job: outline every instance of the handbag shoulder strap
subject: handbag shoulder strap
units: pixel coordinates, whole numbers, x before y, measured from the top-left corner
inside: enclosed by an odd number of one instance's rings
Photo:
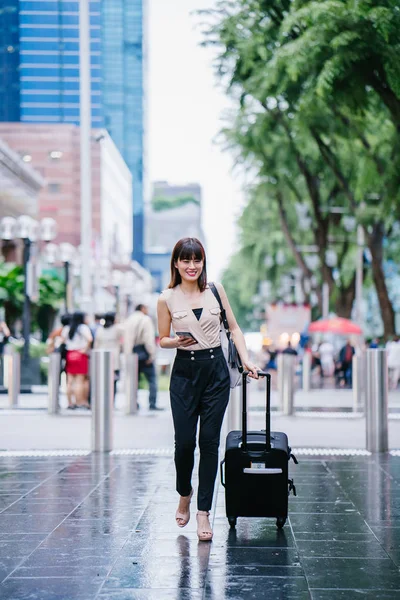
[[[222,301],[220,297],[220,295],[214,283],[213,282],[209,282],[208,284],[210,289],[217,300],[218,302],[220,307],[222,320],[228,339],[230,338],[230,333],[229,326],[226,315],[226,312],[223,306]]]

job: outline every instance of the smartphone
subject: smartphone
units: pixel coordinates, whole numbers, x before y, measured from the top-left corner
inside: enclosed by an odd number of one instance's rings
[[[181,337],[185,337],[193,339],[196,343],[198,343],[197,339],[194,337],[192,333],[188,332],[176,332],[176,335]]]

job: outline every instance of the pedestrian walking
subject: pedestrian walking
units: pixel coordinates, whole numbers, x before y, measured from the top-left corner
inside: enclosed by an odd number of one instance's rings
[[[114,378],[114,400],[115,402],[117,382],[120,376],[120,356],[122,341],[122,329],[121,325],[115,323],[115,313],[109,312],[104,315],[104,324],[96,329],[96,336],[94,342],[94,349],[101,350],[110,350],[113,354]]]
[[[298,354],[297,350],[293,348],[291,343],[289,340],[287,346],[282,352],[282,354],[287,354],[295,356],[298,356]]]
[[[85,323],[85,314],[81,312],[75,312],[72,316],[70,325],[64,327],[61,335],[62,341],[66,346],[66,363],[67,387],[68,409],[72,409],[80,407],[90,408],[88,401],[89,391],[89,353],[93,339],[90,329]],[[75,396],[75,403],[72,401]]]
[[[71,320],[71,314],[66,313],[61,316],[60,321],[60,325],[56,327],[50,332],[48,337],[46,341],[46,351],[48,355],[54,352],[59,350],[62,343],[62,334],[64,327],[70,324]]]
[[[164,410],[157,406],[157,379],[155,365],[156,351],[155,334],[155,330],[152,319],[148,314],[148,307],[143,304],[137,305],[134,313],[124,322],[124,350],[125,356],[133,352],[138,355],[138,365],[139,377],[142,372],[149,383],[149,410],[155,411]]]
[[[343,374],[344,381],[350,388],[352,384],[352,358],[355,353],[355,349],[352,345],[350,340],[347,340],[346,344],[341,348],[339,355],[339,362],[337,366],[337,371]]]
[[[325,341],[319,345],[319,354],[321,363],[322,375],[325,377],[330,377],[334,374],[335,368],[335,359],[334,361],[335,350],[333,344],[327,341]]]
[[[161,348],[177,349],[170,382],[170,398],[175,434],[176,488],[180,498],[176,516],[177,525],[183,528],[190,520],[190,503],[193,493],[191,480],[193,467],[197,425],[200,419],[199,439],[200,457],[197,502],[197,534],[200,541],[211,541],[213,534],[209,522],[209,518],[218,464],[218,451],[221,427],[230,392],[230,379],[227,365],[220,345],[220,325],[221,313],[219,303],[207,282],[206,255],[201,242],[195,238],[182,238],[174,247],[171,258],[171,279],[168,289],[161,294],[158,303],[158,324]],[[223,286],[216,284],[227,318],[232,337],[245,369],[249,371],[251,377],[258,379],[258,368],[250,362],[244,337],[236,321]],[[171,338],[171,324],[176,336]]]

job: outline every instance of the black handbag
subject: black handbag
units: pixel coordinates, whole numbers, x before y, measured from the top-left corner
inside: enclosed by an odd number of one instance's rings
[[[66,360],[67,356],[67,347],[65,342],[61,343],[57,350],[60,354],[61,356],[61,360]]]
[[[138,344],[133,347],[133,353],[137,354],[138,356],[138,361],[140,362],[144,362],[148,360],[150,356],[146,349],[144,344]]]
[[[225,310],[222,303],[219,293],[214,283],[209,282],[209,287],[217,300],[220,306],[222,322],[223,326],[220,331],[221,347],[228,367],[230,378],[230,386],[232,389],[238,386],[242,385],[242,378],[241,374],[243,371],[243,366],[241,360],[231,336]]]

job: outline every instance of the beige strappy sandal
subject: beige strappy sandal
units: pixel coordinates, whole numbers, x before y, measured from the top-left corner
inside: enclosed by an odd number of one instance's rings
[[[207,511],[198,511],[197,514],[197,533],[199,541],[212,541],[213,535],[213,533],[210,526],[208,516],[209,518],[209,512]],[[199,517],[206,517],[207,519],[207,525],[203,526],[200,526],[199,521]]]
[[[190,519],[190,502],[193,495],[194,489],[193,491],[193,487],[190,494],[188,497],[189,498],[188,509],[186,513],[183,513],[179,512],[179,508],[176,512],[175,518],[177,523],[178,527],[185,527],[188,523]],[[181,521],[181,523],[178,522]]]

